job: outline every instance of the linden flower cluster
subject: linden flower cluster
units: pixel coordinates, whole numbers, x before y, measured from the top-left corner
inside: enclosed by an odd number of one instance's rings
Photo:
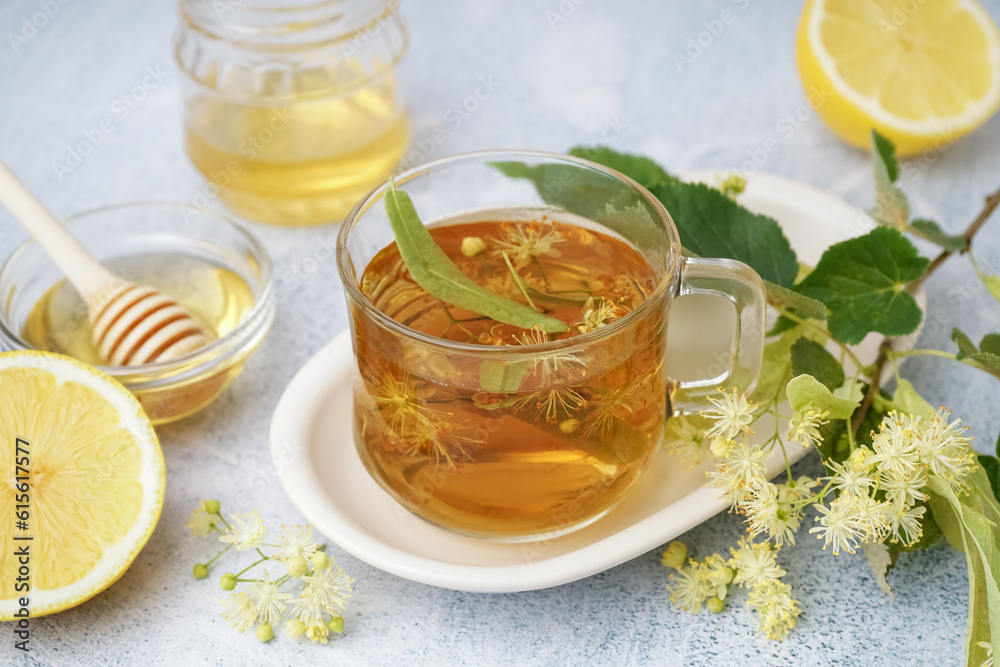
[[[801,610],[801,603],[791,598],[791,587],[780,580],[787,573],[777,565],[776,554],[780,547],[772,548],[768,542],[754,542],[750,539],[742,538],[737,549],[731,549],[731,557],[727,559],[716,553],[701,561],[690,560],[684,565],[687,549],[683,543],[673,541],[663,555],[663,565],[677,570],[670,577],[670,601],[682,609],[697,614],[703,605],[713,613],[721,612],[731,584],[737,584],[749,590],[747,606],[756,612],[758,619],[758,632],[772,639],[784,640],[795,625]]]
[[[782,420],[775,406],[765,411],[735,390],[710,399],[713,408],[671,426],[673,451],[693,465],[715,456],[715,469],[707,473],[710,486],[720,489],[732,502],[732,511],[745,515],[748,534],[727,560],[718,554],[685,564],[686,547],[673,542],[664,554],[664,564],[678,570],[671,577],[671,601],[680,608],[697,613],[703,605],[713,612],[721,611],[731,582],[749,589],[748,604],[758,614],[760,632],[773,639],[785,639],[802,608],[781,578],[785,573],[775,563],[775,555],[783,545],[793,545],[808,506],[817,510],[817,525],[809,530],[837,555],[842,551],[854,553],[860,544],[902,543],[909,546],[921,539],[929,479],[934,476],[946,482],[956,493],[965,491],[965,478],[977,468],[976,456],[959,420],[951,420],[947,409],[921,416],[889,412],[871,435],[871,447],[850,443],[851,453],[845,460],[824,462],[830,475],[817,479],[792,476],[785,457],[789,482],[777,484],[768,481],[765,462],[778,444],[784,454],[785,442],[777,431],[762,445],[751,442],[752,425],[766,413]],[[827,422],[828,412],[806,405],[789,417],[788,440],[808,446],[822,442],[821,427]]]
[[[231,594],[222,599],[223,617],[240,632],[256,624],[255,634],[260,641],[267,642],[274,638],[274,628],[282,619],[286,608],[292,603],[290,617],[284,625],[286,634],[294,640],[304,635],[315,642],[326,643],[330,633],[340,634],[344,628],[342,612],[350,597],[353,580],[339,566],[335,566],[325,552],[325,546],[314,542],[312,527],[284,526],[275,543],[265,543],[268,531],[256,510],[242,515],[231,515],[229,521],[223,518],[219,501],[207,500],[200,503],[188,520],[187,525],[194,535],[202,537],[217,533],[218,539],[229,544],[207,562],[195,565],[193,572],[196,579],[206,579],[211,565],[233,547],[238,551],[255,551],[260,558],[239,572],[222,574],[220,587]],[[273,581],[266,570],[258,579],[245,576],[247,572],[267,562],[277,562],[285,566],[285,574]],[[294,603],[292,593],[280,590],[290,582],[301,583],[301,591]],[[275,549],[268,556],[262,548]]]
[[[949,421],[950,412],[943,408],[934,414],[921,417],[890,412],[879,425],[878,433],[872,433],[872,449],[862,446],[854,449],[847,461],[840,464],[830,462],[827,467],[835,473],[828,480],[837,497],[828,505],[816,504],[819,525],[810,530],[838,555],[841,549],[853,554],[860,543],[883,543],[887,538],[890,542],[911,545],[922,537],[921,520],[926,511],[928,475],[935,475],[945,480],[957,492],[964,491],[964,479],[977,467],[976,458],[959,420]]]

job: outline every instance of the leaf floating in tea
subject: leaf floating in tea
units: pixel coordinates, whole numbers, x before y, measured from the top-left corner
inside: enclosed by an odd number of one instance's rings
[[[418,285],[433,296],[445,302],[491,318],[499,322],[527,329],[537,329],[549,333],[567,332],[569,328],[564,322],[535,311],[529,307],[512,300],[502,297],[476,283],[465,275],[437,245],[419,217],[408,195],[396,189],[391,179],[385,197],[385,206],[396,240],[400,255],[411,275]]]

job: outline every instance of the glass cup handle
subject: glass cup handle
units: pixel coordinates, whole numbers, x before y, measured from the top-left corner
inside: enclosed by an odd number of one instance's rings
[[[750,393],[758,382],[765,339],[766,295],[762,280],[755,271],[742,262],[726,259],[693,258],[685,257],[682,264],[679,297],[694,294],[710,294],[723,296],[734,304],[736,309],[736,330],[726,371],[711,378],[691,381],[677,381],[672,383],[671,407],[673,415],[691,414],[711,406],[707,399],[721,387],[728,390],[734,387],[742,393]]]

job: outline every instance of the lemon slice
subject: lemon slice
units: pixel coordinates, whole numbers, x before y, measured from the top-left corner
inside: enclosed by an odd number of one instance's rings
[[[895,142],[900,154],[911,154],[934,148],[939,149],[985,122],[1000,105],[1000,32],[981,6],[973,0],[810,0],[805,7],[797,33],[797,57],[799,72],[811,104],[835,132],[850,143],[866,149],[870,143],[870,131],[873,126]]]
[[[24,615],[19,600],[26,596],[31,618],[73,607],[107,588],[124,573],[152,533],[162,508],[165,483],[164,461],[156,434],[136,399],[125,388],[101,372],[68,357],[40,352],[0,353],[0,546],[0,622]]]

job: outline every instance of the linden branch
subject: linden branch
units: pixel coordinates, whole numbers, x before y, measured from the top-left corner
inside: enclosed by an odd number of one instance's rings
[[[879,351],[873,366],[869,388],[852,420],[851,425],[852,432],[856,434],[880,390],[882,372],[892,350],[893,341],[887,337],[879,347]],[[957,254],[964,254],[971,249],[973,238],[1000,205],[1000,187],[986,197],[983,207],[963,233],[966,243],[966,248]],[[909,286],[909,291],[914,291],[952,255],[957,251],[943,250],[932,262],[922,276]]]

